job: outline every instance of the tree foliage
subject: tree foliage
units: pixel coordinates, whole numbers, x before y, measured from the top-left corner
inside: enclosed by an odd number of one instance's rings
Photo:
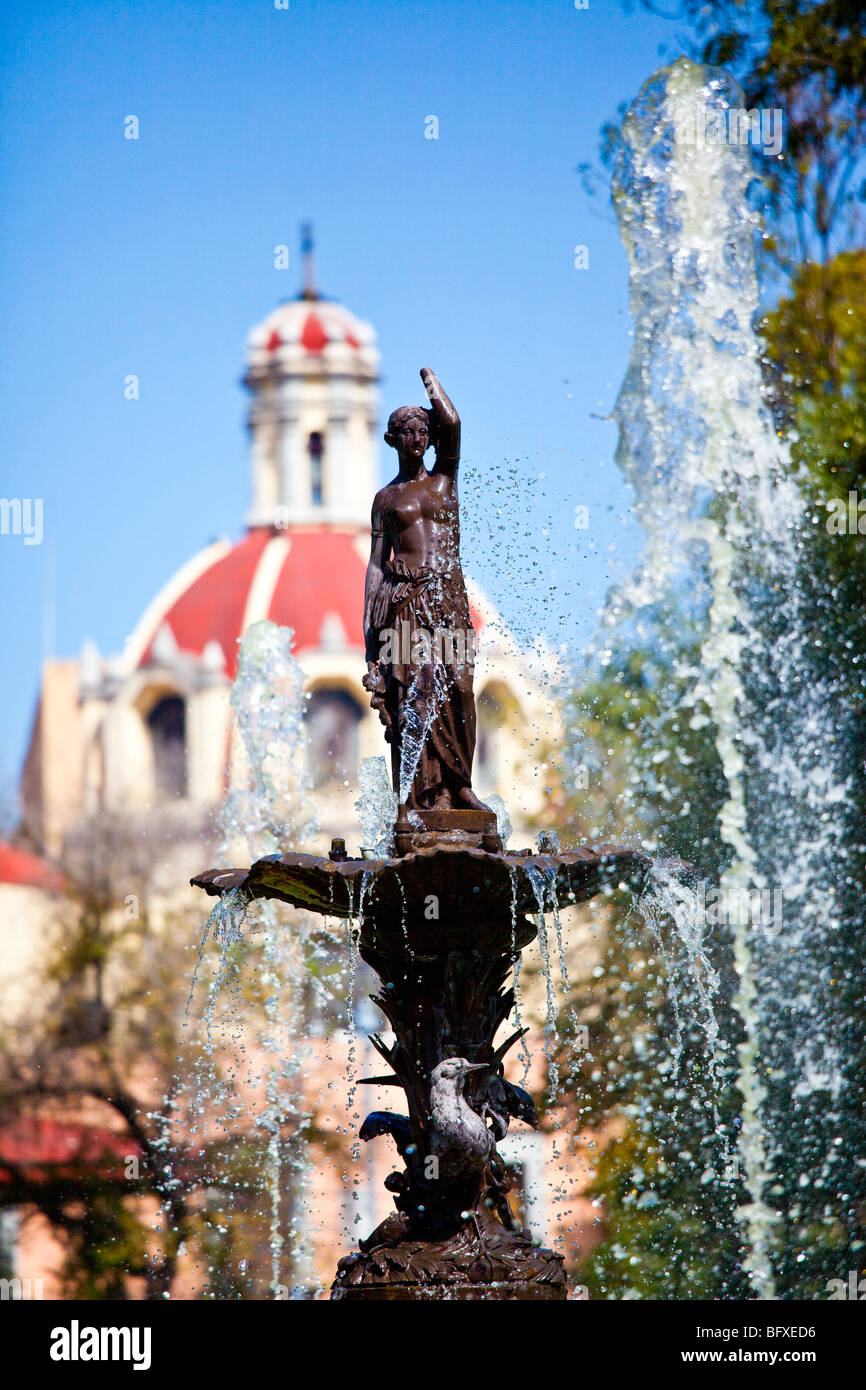
[[[747,108],[781,110],[784,135],[783,150],[773,159],[757,153],[755,197],[764,217],[764,255],[787,277],[809,260],[823,263],[862,240],[866,194],[866,25],[861,0],[690,0],[668,6],[660,0],[639,0],[640,7],[677,23],[675,48],[698,61],[729,70],[741,83]],[[609,170],[616,159],[623,108],[616,119],[602,126],[600,149],[602,165]],[[597,184],[598,177],[588,163],[580,166],[586,183]]]

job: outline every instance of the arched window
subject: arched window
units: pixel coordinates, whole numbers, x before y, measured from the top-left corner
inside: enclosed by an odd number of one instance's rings
[[[496,749],[496,735],[499,724],[499,702],[494,688],[488,686],[479,696],[477,702],[477,735],[476,754],[479,776],[484,779],[485,785],[495,786],[497,782]]]
[[[317,430],[308,435],[308,451],[310,466],[310,499],[313,506],[321,506],[323,502],[323,437]]]
[[[321,787],[338,778],[353,775],[358,767],[358,728],[363,712],[358,703],[344,690],[337,688],[319,688],[313,692],[305,707],[307,730],[308,765],[314,787]]]
[[[104,768],[104,748],[101,730],[93,738],[85,753],[84,768],[84,798],[86,811],[92,815],[104,806],[105,781]]]
[[[500,791],[508,769],[503,763],[503,736],[513,731],[518,715],[518,702],[510,690],[502,681],[492,681],[484,687],[477,699],[477,726],[476,763],[480,782],[486,791]]]
[[[186,795],[187,783],[185,737],[185,705],[181,697],[167,696],[157,701],[147,718],[147,724],[150,732],[153,758],[155,792],[164,797],[182,797]]]

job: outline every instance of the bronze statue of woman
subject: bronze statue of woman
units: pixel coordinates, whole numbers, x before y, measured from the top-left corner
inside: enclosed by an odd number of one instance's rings
[[[470,787],[476,734],[476,714],[473,693],[474,635],[460,561],[457,480],[460,445],[460,418],[431,369],[420,371],[432,407],[401,407],[391,414],[384,440],[399,453],[399,474],[375,496],[372,511],[372,543],[366,583],[364,624],[368,673],[363,681],[382,720],[391,749],[393,787],[402,806],[411,810],[487,810]],[[436,464],[428,470],[423,457],[432,443]]]

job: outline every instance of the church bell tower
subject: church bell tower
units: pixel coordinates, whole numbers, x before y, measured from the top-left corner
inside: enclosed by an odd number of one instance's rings
[[[297,298],[282,303],[248,334],[245,383],[252,395],[248,420],[251,439],[252,504],[247,517],[248,526],[287,529],[303,525],[368,528],[371,498],[377,490],[379,473],[378,410],[379,359],[374,329],[337,302],[323,297],[316,288],[313,245],[310,227],[302,229],[303,288]]]

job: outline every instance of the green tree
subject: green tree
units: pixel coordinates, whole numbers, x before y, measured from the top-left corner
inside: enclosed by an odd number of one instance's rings
[[[817,502],[825,501],[863,487],[866,476],[866,249],[844,251],[827,262],[805,262],[795,269],[789,290],[763,319],[762,332],[766,345],[768,382],[778,423],[787,432],[794,460],[807,471],[806,481],[815,485]],[[849,548],[848,557],[853,561],[863,547]]]
[[[866,141],[866,30],[861,0],[698,0],[685,0],[683,8],[695,34],[693,54],[709,64],[724,66],[741,80],[748,107],[781,109],[785,134],[783,155],[774,160],[762,160],[761,175],[768,195],[764,206],[768,235],[767,247],[788,274],[807,261],[827,262],[836,252],[862,239],[865,192],[862,163]]]
[[[862,0],[689,0],[673,6],[652,0],[638,0],[639,7],[677,22],[676,47],[697,61],[727,68],[742,84],[747,109],[780,110],[785,141],[778,158],[756,153],[755,199],[763,215],[764,235],[759,245],[765,265],[789,277],[803,262],[823,262],[862,242],[866,196],[863,161],[866,150],[866,32]],[[624,106],[615,119],[602,126],[600,149],[602,166],[609,171],[615,161]],[[589,163],[579,166],[587,185],[598,186],[600,175]]]

